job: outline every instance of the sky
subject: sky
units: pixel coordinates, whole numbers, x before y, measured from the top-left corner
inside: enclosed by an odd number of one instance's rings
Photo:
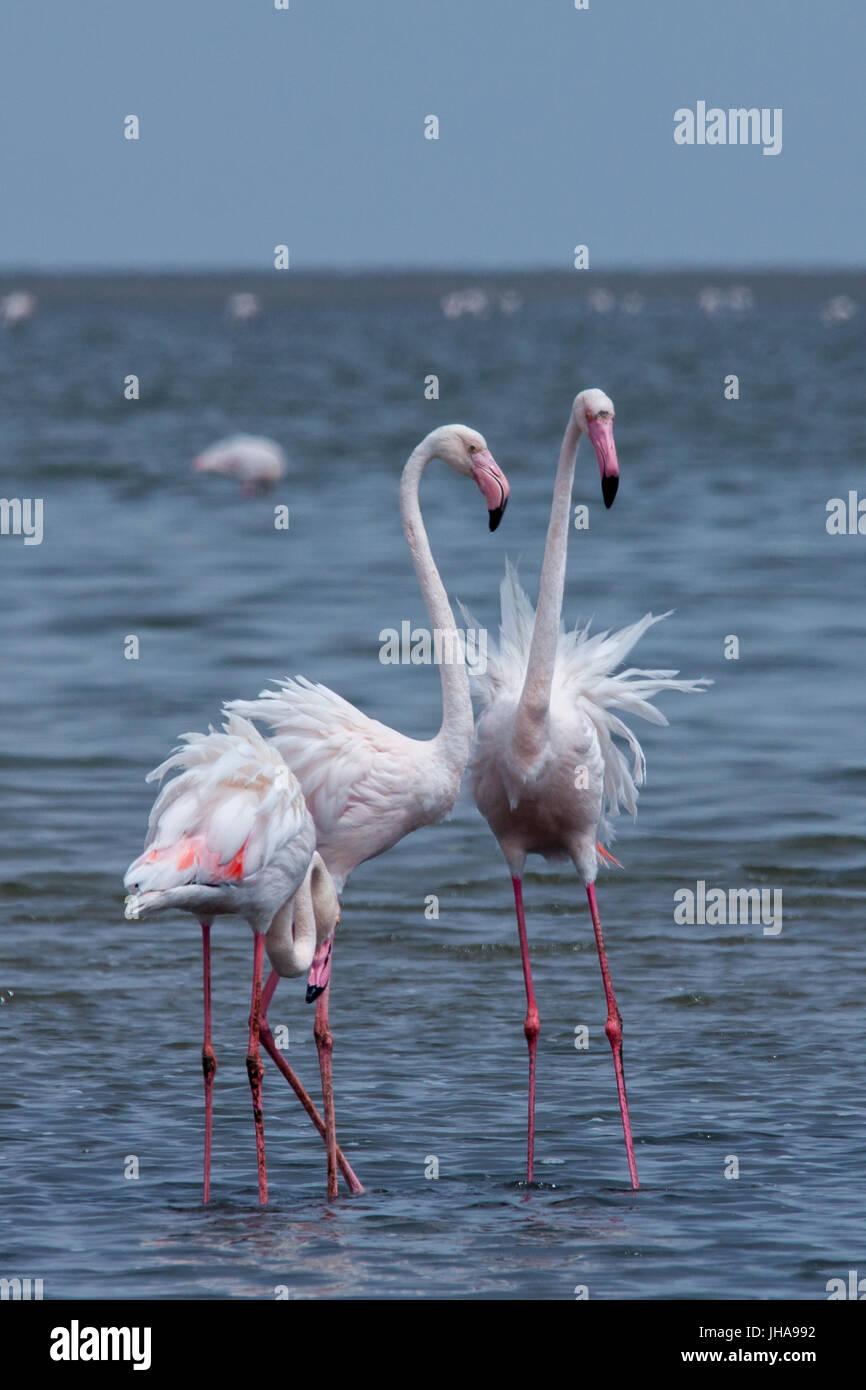
[[[276,245],[288,245],[291,269],[570,268],[576,245],[588,245],[590,269],[694,266],[861,267],[864,263],[866,196],[864,169],[866,6],[851,0],[595,0],[583,11],[570,0],[291,0],[287,11],[266,0],[4,0],[0,27],[0,269],[270,269]],[[674,111],[707,106],[782,108],[782,151],[768,157],[756,146],[675,145]],[[140,140],[124,140],[124,117],[139,117]],[[428,115],[439,120],[439,140],[423,138]]]

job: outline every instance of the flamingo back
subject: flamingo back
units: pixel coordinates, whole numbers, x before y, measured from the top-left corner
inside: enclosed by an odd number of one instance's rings
[[[317,846],[340,891],[347,877],[358,864],[387,850],[410,831],[442,817],[452,806],[459,787],[450,783],[436,754],[435,742],[412,739],[369,717],[324,685],[299,677],[280,682],[277,689],[265,689],[257,700],[233,700],[225,708],[249,719],[261,719],[273,729],[273,741],[296,775],[316,826]]]
[[[260,896],[262,912],[274,911],[295,892],[303,878],[315,846],[314,828],[298,782],[274,746],[266,742],[256,728],[235,714],[228,718],[222,731],[183,734],[181,744],[146,780],[161,780],[169,771],[180,773],[162,788],[151,811],[144,851],[130,866],[124,880],[128,889],[139,894],[158,893],[196,885],[246,890],[228,895],[222,910],[243,910]],[[176,892],[168,905],[182,905]]]

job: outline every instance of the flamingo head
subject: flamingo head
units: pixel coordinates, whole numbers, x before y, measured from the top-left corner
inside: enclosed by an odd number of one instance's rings
[[[573,404],[573,416],[580,431],[588,436],[594,447],[600,470],[603,498],[606,508],[611,508],[617,492],[619,477],[619,470],[613,430],[615,412],[613,403],[604,392],[596,388],[590,388],[579,393]]]
[[[308,879],[316,929],[316,947],[306,989],[306,1002],[313,1002],[323,993],[330,979],[334,933],[340,921],[340,905],[336,887],[328,870],[318,853],[314,851],[308,871]]]
[[[489,529],[494,532],[502,518],[510,492],[509,483],[490,452],[483,436],[471,428],[457,424],[437,429],[428,439],[432,450],[431,457],[439,457],[459,474],[473,479],[487,502],[489,517]]]
[[[226,474],[230,475],[238,471],[238,462],[237,457],[230,448],[226,448],[226,442],[221,442],[211,446],[195,457],[192,464],[194,472],[202,472]]]

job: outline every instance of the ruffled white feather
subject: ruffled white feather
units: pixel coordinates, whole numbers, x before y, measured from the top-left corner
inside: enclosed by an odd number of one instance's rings
[[[247,721],[232,713],[221,730],[182,734],[180,745],[146,779],[160,782],[169,772],[179,773],[161,789],[150,814],[144,851],[128,869],[124,885],[137,896],[156,894],[143,900],[149,910],[165,906],[184,906],[182,890],[210,887],[215,911],[240,911],[264,918],[295,892],[306,871],[315,846],[315,831],[299,784],[278,751]],[[207,894],[192,892],[187,910],[197,910],[205,904]]]
[[[648,629],[671,614],[649,615],[618,631],[590,634],[590,623],[567,632],[563,624],[558,641],[550,706],[563,702],[586,716],[596,733],[604,764],[604,812],[614,816],[623,808],[636,815],[638,791],[646,776],[645,756],[637,737],[615,711],[634,715],[654,724],[667,725],[667,718],[650,702],[661,692],[700,693],[711,681],[677,679],[677,671],[632,668],[616,671]],[[520,584],[516,569],[506,560],[506,573],[501,585],[501,623],[499,644],[488,642],[486,671],[470,675],[484,711],[490,709],[499,701],[518,702],[525,681],[536,611]],[[460,605],[467,625],[479,626],[465,607]],[[621,740],[630,751],[630,762],[615,740]]]

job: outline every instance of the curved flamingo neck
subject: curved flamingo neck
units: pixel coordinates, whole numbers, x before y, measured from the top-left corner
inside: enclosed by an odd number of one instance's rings
[[[400,513],[405,537],[433,631],[453,632],[456,626],[452,609],[433,557],[421,511],[419,497],[420,480],[426,465],[434,455],[427,440],[420,443],[409,457],[402,474],[399,497]],[[473,733],[473,716],[467,671],[463,662],[441,660],[439,664],[443,709],[442,722],[436,738],[448,764],[461,775],[467,761]]]
[[[312,864],[308,869],[304,880],[293,898],[288,900],[277,912],[272,920],[266,936],[267,953],[272,966],[280,977],[292,977],[306,973],[311,965],[317,942],[316,923],[311,892]]]
[[[573,481],[581,431],[572,412],[563,438],[556,476],[539,589],[539,595],[526,673],[515,724],[515,742],[528,752],[545,720],[549,708],[563,604]]]

